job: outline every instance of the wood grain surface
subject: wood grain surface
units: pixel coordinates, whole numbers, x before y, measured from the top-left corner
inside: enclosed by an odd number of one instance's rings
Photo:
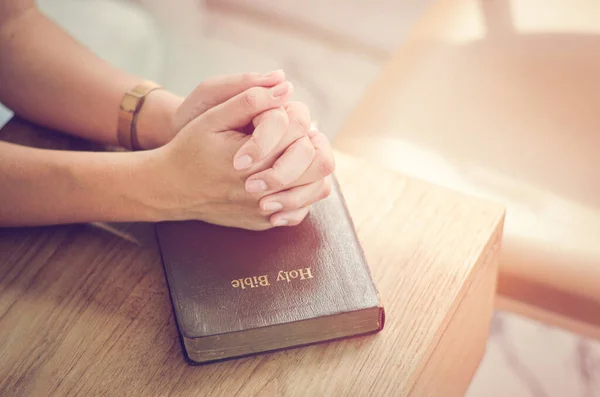
[[[481,358],[492,313],[498,249],[501,239],[504,215],[503,208],[381,169],[337,152],[337,174],[387,313],[385,329],[379,334],[204,366],[191,366],[184,362],[152,224],[86,225],[0,229],[0,396],[421,396],[462,396]],[[41,132],[16,119],[1,134],[14,136],[16,131]]]

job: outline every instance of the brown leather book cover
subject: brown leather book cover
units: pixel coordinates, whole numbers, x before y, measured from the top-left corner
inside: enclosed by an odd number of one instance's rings
[[[166,222],[157,225],[157,234],[177,323],[187,357],[194,363],[204,363],[376,332],[383,328],[384,311],[335,177],[332,192],[328,198],[314,205],[306,219],[299,226],[278,228],[259,232],[217,226],[198,221]]]

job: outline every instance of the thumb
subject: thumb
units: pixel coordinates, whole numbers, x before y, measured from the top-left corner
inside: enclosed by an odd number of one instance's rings
[[[194,121],[202,124],[205,129],[214,132],[218,132],[243,128],[251,123],[253,119],[268,110],[283,106],[289,99],[293,91],[293,87],[290,82],[286,81],[271,88],[259,87],[253,87],[237,95],[223,103],[208,110]]]
[[[247,73],[216,76],[208,79],[198,85],[186,98],[180,106],[176,113],[174,121],[175,130],[178,131],[191,121],[205,112],[209,109],[220,104],[252,87],[265,87],[270,88],[284,81],[286,76],[282,70],[277,70],[266,74],[252,73]]]

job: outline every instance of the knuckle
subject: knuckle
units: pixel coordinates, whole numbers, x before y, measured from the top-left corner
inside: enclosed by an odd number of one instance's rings
[[[302,205],[302,204],[298,198],[299,197],[293,196],[289,197],[288,196],[287,204],[286,202],[288,208],[291,210],[299,209]]]
[[[245,105],[251,109],[258,109],[260,104],[260,97],[261,91],[258,87],[254,87],[245,91],[242,98]]]
[[[283,188],[286,184],[286,182],[285,178],[282,173],[277,170],[275,166],[274,166],[271,173],[270,172],[269,185],[273,187],[271,188],[279,189]]]
[[[214,92],[215,83],[210,80],[202,82],[195,88],[193,92],[188,98],[189,99],[197,100],[202,103],[208,106],[215,106],[217,103],[213,97],[207,94]]]
[[[199,83],[193,91],[193,94],[197,94],[200,95],[213,87],[215,83],[215,79],[211,78],[203,81]]]
[[[303,132],[307,132],[309,130],[310,126],[310,122],[308,118],[309,117],[304,117],[300,114],[296,114],[291,118],[290,122],[290,126],[292,126],[295,128],[301,129]]]
[[[261,123],[262,120],[264,119],[266,112],[264,113],[260,113],[259,115],[255,116],[253,120],[252,121],[253,125],[256,126]]]
[[[320,175],[324,177],[329,175],[333,173],[335,168],[334,162],[333,159],[332,159],[325,157],[320,157],[318,163],[318,171]]]
[[[276,127],[283,129],[287,128],[289,124],[289,120],[286,113],[279,109],[277,109],[271,112],[273,113],[269,116],[272,118],[273,125],[274,123]]]
[[[305,136],[299,141],[298,145],[298,149],[302,154],[311,159],[315,157],[316,151],[310,140]]]
[[[272,186],[276,188],[280,188],[284,187],[287,183],[284,172],[281,168],[281,163],[276,162],[268,173],[269,181],[269,186]]]
[[[292,101],[286,105],[286,109],[290,112],[296,114],[302,114],[310,118],[310,111],[307,105],[302,102],[296,101]]]
[[[190,112],[185,119],[185,123],[184,125],[188,124],[189,122],[202,115],[206,110],[207,109],[213,106],[213,104],[209,102],[203,101],[205,100],[200,100],[192,105]]]
[[[188,120],[191,120],[197,117],[202,114],[204,109],[206,105],[202,102],[197,102],[192,105],[189,115],[185,118]]]
[[[252,85],[257,79],[259,75],[258,73],[248,72],[246,73],[242,73],[240,77],[241,83],[245,85]]]
[[[256,158],[255,160],[257,159],[261,159],[263,158],[265,154],[260,142],[254,134],[249,140],[247,144]]]

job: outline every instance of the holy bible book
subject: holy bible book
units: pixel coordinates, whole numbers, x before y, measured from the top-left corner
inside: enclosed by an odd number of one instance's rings
[[[299,226],[278,228],[259,232],[217,226],[197,221],[165,222],[157,225],[157,233],[169,289],[177,323],[186,355],[192,363],[204,363],[377,332],[384,327],[384,311],[339,187],[335,181],[332,192],[328,198],[314,205],[306,219]]]

